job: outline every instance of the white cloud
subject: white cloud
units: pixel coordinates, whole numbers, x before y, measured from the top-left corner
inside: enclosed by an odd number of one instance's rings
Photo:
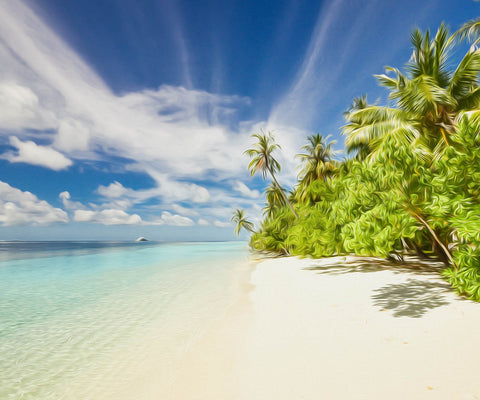
[[[179,205],[177,204],[172,204],[171,209],[172,207],[172,210],[179,214],[181,214],[187,216],[197,216],[200,214],[199,213],[191,208],[187,208]]]
[[[226,222],[217,220],[216,219],[213,223],[214,226],[222,228],[231,227],[232,227],[232,224],[230,222]]]
[[[86,63],[22,1],[4,3],[0,9],[0,58],[2,62],[2,76],[0,80],[0,94],[3,87],[3,103],[9,111],[4,119],[0,116],[0,135],[11,134],[7,130],[15,128],[15,136],[12,143],[19,151],[2,155],[12,162],[25,162],[57,170],[68,168],[76,159],[96,161],[119,157],[134,161],[125,165],[128,170],[147,174],[155,180],[152,188],[136,190],[123,186],[119,181],[97,187],[97,193],[105,198],[103,204],[83,205],[64,196],[62,201],[68,210],[92,211],[97,214],[78,214],[77,218],[109,221],[104,210],[117,210],[128,214],[131,207],[157,198],[159,206],[181,216],[205,219],[224,218],[220,216],[213,217],[199,206],[207,203],[218,209],[243,197],[247,201],[254,201],[258,193],[239,181],[234,192],[230,183],[221,183],[214,189],[207,189],[198,181],[232,182],[232,177],[245,176],[247,160],[243,154],[252,131],[258,131],[259,126],[252,122],[239,123],[238,128],[231,128],[237,121],[237,112],[250,105],[250,99],[234,95],[220,95],[184,87],[162,86],[153,90],[144,90],[118,95],[112,92],[98,74]],[[41,132],[41,142],[33,138],[40,133],[21,131],[27,127],[46,130]],[[180,207],[177,202],[191,203],[193,208]],[[119,213],[115,218],[130,221],[128,216]],[[42,146],[34,142],[52,144]]]
[[[201,218],[202,219],[198,219],[197,224],[201,226],[207,226],[211,224],[205,219]]]
[[[76,120],[72,118],[68,118],[61,121],[58,127],[58,132],[56,138],[55,136],[54,145],[59,149],[67,152],[82,151],[86,151],[88,148],[90,137],[90,131],[86,124],[79,120]]]
[[[40,166],[58,171],[67,168],[72,165],[72,161],[67,158],[62,154],[50,147],[38,145],[32,141],[23,142],[13,135],[10,139],[10,144],[18,150],[18,154],[14,154],[11,152],[4,153],[1,157],[13,163],[20,162],[27,163]]]
[[[98,223],[106,225],[160,225],[183,226],[192,226],[196,224],[188,217],[164,211],[159,218],[155,218],[144,220],[137,214],[130,214],[126,211],[133,206],[133,202],[128,199],[123,199],[119,197],[126,193],[135,195],[135,191],[126,188],[118,182],[115,182],[106,187],[102,186],[96,190],[106,197],[116,197],[111,202],[101,204],[89,203],[89,208],[85,207],[82,203],[71,201],[70,193],[66,190],[59,195],[66,209],[72,210],[74,215],[73,219],[77,222],[83,222]],[[191,215],[199,215],[193,210],[187,209],[178,205],[173,205],[176,210],[190,212]]]
[[[159,219],[145,222],[145,224],[161,225],[182,226],[192,226],[195,224],[194,221],[187,217],[176,215],[171,214],[170,212],[164,211]]]
[[[166,174],[147,168],[148,173],[155,179],[158,186],[157,188],[136,192],[141,196],[161,196],[166,201],[187,201],[195,203],[204,203],[210,200],[210,192],[204,187],[193,183],[179,182],[174,180]]]
[[[99,204],[91,203],[89,203],[89,206],[93,209],[97,210],[106,209],[118,209],[126,211],[134,206],[134,203],[129,199],[114,199],[111,201]]]
[[[12,81],[4,81],[0,83],[0,126],[9,131],[15,131],[25,129],[48,129],[54,127],[56,123],[56,119],[53,112],[48,110],[40,103],[37,95],[29,88]]]
[[[68,217],[64,210],[52,207],[47,201],[39,200],[34,194],[27,191],[22,191],[4,182],[0,181],[0,222],[3,226],[49,224],[57,222],[68,223]]]
[[[205,203],[211,199],[209,191],[205,188],[199,185],[191,183],[179,182],[171,179],[168,175],[154,171],[149,171],[156,181],[157,186],[153,188],[136,190],[124,187],[121,183],[115,181],[106,186],[101,185],[97,188],[97,192],[103,196],[109,198],[128,198],[134,203],[141,203],[152,198],[160,198],[166,203],[174,201],[186,201],[194,203]],[[195,215],[191,209],[187,209],[178,205],[173,205],[173,210],[180,213]]]
[[[23,86],[30,97],[28,105],[34,108],[37,103],[45,107],[55,115],[51,141],[57,149],[63,151],[72,158],[78,157],[77,151],[81,149],[81,157],[95,160],[105,155],[122,157],[136,161],[139,168],[148,173],[165,173],[171,180],[187,182],[206,176],[228,177],[243,170],[244,164],[241,154],[242,142],[251,133],[248,126],[241,132],[233,131],[229,128],[238,109],[249,105],[249,100],[235,95],[221,95],[180,87],[162,86],[155,90],[144,90],[119,96],[114,94],[94,71],[34,13],[20,1],[3,3],[0,12],[0,53],[2,57],[2,73],[17,85]],[[18,112],[11,119],[17,118],[17,124],[21,126],[22,114]],[[0,123],[0,131],[7,129],[6,125]]]
[[[97,190],[99,194],[100,194],[105,197],[112,198],[118,198],[123,196],[129,192],[129,190],[125,188],[122,184],[116,181],[115,181],[106,186],[100,185]]]
[[[237,180],[235,184],[232,188],[246,197],[252,198],[256,198],[260,197],[260,192],[257,190],[252,190],[246,185],[242,182]]]
[[[74,201],[71,200],[71,196],[69,192],[68,191],[64,191],[59,194],[59,198],[60,198],[64,206],[67,210],[84,209],[86,209],[85,208],[82,203]]]
[[[98,223],[106,225],[132,225],[141,224],[142,220],[140,216],[136,214],[131,215],[122,210],[114,209],[106,209],[101,211],[85,210],[75,210],[74,215],[74,221],[79,222],[85,222]]]
[[[42,120],[38,127],[51,129],[42,133],[42,140],[52,143],[51,147],[37,145],[25,134],[17,133],[16,143],[24,149],[31,148],[34,154],[28,156],[19,150],[18,155],[10,154],[6,155],[10,161],[21,161],[56,169],[66,168],[76,159],[97,161],[117,157],[134,160],[125,167],[130,171],[148,173],[155,182],[152,188],[139,190],[130,189],[115,181],[106,186],[99,186],[97,192],[109,201],[103,204],[88,206],[94,211],[109,209],[127,211],[133,205],[157,198],[163,209],[169,209],[169,203],[190,202],[193,206],[191,212],[172,207],[173,213],[210,219],[212,215],[197,208],[196,204],[210,203],[213,209],[231,208],[233,204],[249,205],[259,197],[258,191],[249,189],[239,178],[246,175],[247,158],[242,154],[250,142],[249,135],[266,124],[252,121],[240,123],[238,128],[232,129],[238,111],[250,105],[249,99],[233,95],[220,95],[182,87],[162,86],[154,90],[144,90],[118,95],[114,94],[96,73],[22,1],[4,3],[0,9],[0,57],[3,61],[1,84],[24,88],[17,109],[36,109],[30,125]],[[284,155],[279,155],[284,171],[290,174],[288,179],[280,180],[284,184],[293,182],[293,158],[306,134],[299,137],[286,127],[277,133]],[[7,122],[0,120],[0,135],[7,133],[8,127],[25,128],[20,111],[11,112]],[[222,182],[214,189],[208,189],[199,183],[204,180]],[[15,98],[7,95],[5,102],[15,104]],[[70,204],[69,209],[81,208]],[[236,182],[234,190],[229,182]],[[66,205],[70,199],[62,199]],[[5,89],[9,94],[13,89]]]

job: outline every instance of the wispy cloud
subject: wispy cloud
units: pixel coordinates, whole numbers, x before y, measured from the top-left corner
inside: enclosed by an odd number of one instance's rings
[[[183,30],[183,25],[179,14],[177,8],[175,1],[170,1],[165,3],[168,10],[169,15],[169,19],[172,29],[173,33],[180,55],[180,63],[182,68],[183,80],[185,86],[190,89],[193,87],[192,77],[191,75],[190,66],[189,53]]]
[[[313,111],[317,106],[318,100],[325,84],[330,84],[330,77],[326,74],[322,76],[320,72],[324,58],[327,40],[334,24],[341,18],[344,5],[344,0],[325,2],[324,3],[318,15],[316,24],[305,57],[290,88],[284,96],[272,111],[269,122],[274,125],[289,125],[296,126],[302,120],[304,124],[306,119],[311,120],[313,116]],[[319,84],[320,80],[324,84]]]
[[[98,75],[22,1],[3,3],[0,9],[0,53],[3,71],[0,81],[0,104],[5,112],[0,114],[0,145],[9,143],[18,149],[3,156],[11,162],[24,162],[57,170],[85,160],[99,161],[114,156],[132,160],[126,168],[132,171],[147,173],[155,180],[155,187],[139,191],[124,188],[118,181],[98,189],[98,194],[115,199],[115,194],[136,204],[155,197],[166,204],[182,201],[201,203],[212,200],[209,190],[197,182],[208,179],[220,182],[245,175],[245,159],[241,156],[247,139],[255,125],[251,123],[242,123],[239,130],[231,130],[232,121],[238,120],[237,111],[250,105],[250,99],[234,95],[219,95],[189,88],[188,52],[185,43],[181,46],[187,87],[162,86],[155,90],[145,90],[115,95]],[[103,219],[106,214],[103,209],[100,214],[78,213],[77,218]],[[178,41],[184,41],[180,21],[171,23],[178,26]],[[250,198],[252,193],[239,191],[236,196],[240,199],[244,196]],[[223,190],[227,193],[231,191],[231,184],[226,184]],[[64,196],[63,201],[71,205],[72,200]],[[15,138],[8,139],[13,131]],[[119,214],[116,218],[128,218]]]
[[[362,88],[375,87],[375,82],[372,75],[380,72],[383,67],[399,50],[407,48],[409,32],[415,22],[410,19],[407,24],[404,19],[411,18],[411,12],[401,3],[393,4],[379,0],[364,2],[355,2],[343,0],[323,2],[303,60],[290,86],[272,109],[268,123],[270,128],[294,126],[298,129],[315,130],[322,130],[326,124],[336,123],[335,130],[342,124],[342,113],[354,97],[362,94]],[[415,17],[418,21],[425,17],[425,9],[433,7],[429,4],[418,4],[415,11]],[[385,35],[384,40],[378,40],[378,34]],[[333,110],[337,116],[331,116]]]

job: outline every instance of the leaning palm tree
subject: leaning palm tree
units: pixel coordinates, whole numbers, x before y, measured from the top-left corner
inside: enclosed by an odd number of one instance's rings
[[[254,233],[254,227],[253,223],[248,220],[245,216],[245,210],[241,209],[236,209],[234,212],[231,220],[236,224],[235,231],[235,233],[238,237],[242,229],[244,229],[252,233]]]
[[[276,144],[273,136],[270,131],[267,135],[263,130],[260,134],[253,134],[252,137],[256,138],[258,141],[253,147],[243,152],[252,158],[248,167],[252,176],[254,176],[257,172],[261,172],[264,180],[269,174],[272,179],[273,183],[277,188],[281,188],[281,187],[276,178],[275,174],[280,171],[280,165],[273,155],[274,151],[281,148],[278,144]],[[298,216],[292,205],[283,190],[281,192],[286,204],[287,204],[297,219]]]
[[[377,76],[379,83],[391,91],[389,97],[394,103],[394,107],[385,107],[374,105],[354,109],[346,115],[347,123],[343,128],[343,133],[347,135],[346,142],[347,150],[351,151],[367,146],[370,150],[370,157],[374,156],[385,147],[389,137],[399,142],[411,145],[427,158],[439,157],[449,144],[449,135],[455,131],[457,116],[463,112],[478,108],[480,104],[480,92],[478,79],[480,72],[480,51],[473,48],[466,54],[454,70],[449,70],[449,54],[455,42],[455,36],[449,36],[447,28],[442,24],[432,40],[428,29],[425,34],[417,29],[412,33],[411,39],[414,50],[404,74],[395,68],[386,67],[387,74]]]
[[[302,184],[307,185],[316,180],[325,180],[333,176],[336,166],[333,157],[335,153],[332,146],[337,142],[333,141],[328,142],[329,136],[325,139],[319,132],[318,134],[309,136],[308,139],[308,144],[302,146],[303,153],[297,154],[297,157],[302,160],[303,167],[300,173],[299,179]]]

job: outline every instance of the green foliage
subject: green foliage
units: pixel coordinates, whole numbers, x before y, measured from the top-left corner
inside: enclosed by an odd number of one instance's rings
[[[268,218],[264,220],[260,231],[252,235],[250,242],[251,247],[256,250],[270,253],[286,255],[290,254],[288,248],[285,243],[288,227],[293,225],[295,218],[289,210],[285,207],[278,209],[274,218]]]
[[[462,246],[460,250],[459,248],[454,254],[456,262],[459,266],[458,270],[452,267],[448,268],[443,271],[443,274],[459,294],[464,295],[473,300],[480,301],[480,248],[474,248],[467,246]]]
[[[325,204],[322,202],[315,205],[316,206],[301,209],[300,214],[299,222],[289,228],[287,237],[285,241],[287,247],[292,255],[305,256],[307,255],[316,258],[338,254],[341,250],[339,233],[335,228],[335,221],[325,216]]]
[[[248,154],[252,157],[251,172],[262,171],[271,175],[273,182],[266,190],[265,218],[260,229],[252,235],[250,244],[253,249],[277,254],[318,257],[346,254],[386,257],[393,252],[415,251],[419,254],[432,253],[445,262],[444,276],[457,292],[480,302],[480,50],[473,48],[466,54],[454,70],[450,70],[449,54],[458,39],[479,42],[480,19],[468,23],[452,36],[442,24],[434,37],[416,30],[412,33],[413,54],[404,74],[395,68],[387,68],[387,74],[378,76],[379,83],[388,89],[395,107],[369,105],[365,96],[356,99],[345,115],[347,123],[343,130],[348,151],[356,152],[356,158],[339,161],[333,160],[332,146],[320,135],[309,136],[307,145],[302,147],[302,171],[290,198],[294,202],[298,216],[274,176],[280,166],[276,164],[271,154],[279,148],[270,136],[255,135],[259,142]]]

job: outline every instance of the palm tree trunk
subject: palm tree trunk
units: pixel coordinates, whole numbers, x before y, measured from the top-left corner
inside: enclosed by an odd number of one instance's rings
[[[434,240],[434,245],[435,245],[441,248],[447,258],[457,271],[458,267],[455,262],[450,252],[446,246],[442,243],[433,229],[421,216],[411,209],[407,207],[407,209],[415,219],[416,219],[423,225],[424,225],[432,236]]]
[[[298,220],[298,216],[297,214],[285,193],[284,193],[275,176],[273,172],[269,169],[270,174],[274,183],[279,189],[285,201],[294,215]]]

